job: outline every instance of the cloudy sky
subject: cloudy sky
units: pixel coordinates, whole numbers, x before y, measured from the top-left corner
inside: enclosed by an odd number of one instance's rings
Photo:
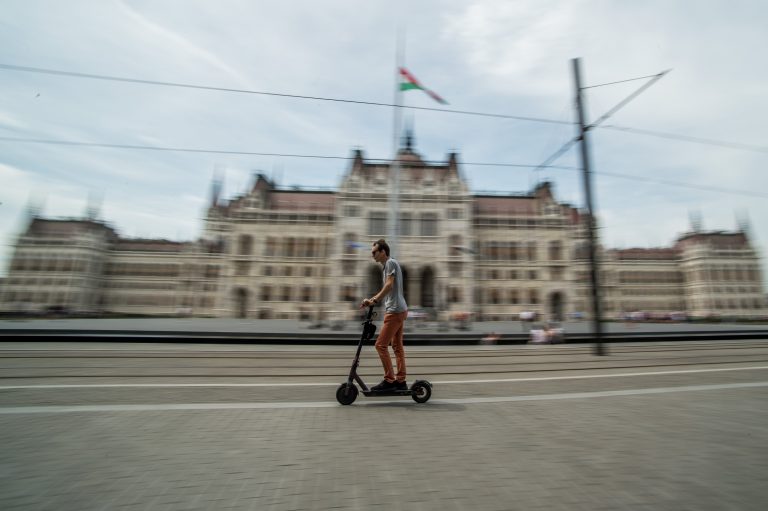
[[[405,1],[67,0],[4,0],[0,18],[0,275],[6,275],[10,248],[24,223],[26,207],[35,203],[48,217],[82,217],[90,200],[101,205],[100,214],[124,236],[190,240],[198,236],[213,174],[225,176],[225,197],[242,193],[256,171],[265,173],[284,186],[336,187],[348,164],[346,160],[126,149],[27,142],[38,140],[218,151],[347,157],[358,146],[372,159],[392,155],[393,111],[388,107],[79,78],[20,71],[22,67],[252,91],[389,103],[394,99],[397,30],[404,32],[405,64],[420,80],[451,103],[443,108],[418,90],[405,93],[406,105],[553,120],[557,123],[412,110],[405,115],[415,129],[417,149],[428,160],[443,160],[449,151],[459,151],[465,175],[475,191],[526,192],[540,179],[552,179],[559,199],[583,206],[578,155],[573,149],[557,160],[558,169],[482,166],[471,163],[540,164],[574,135],[572,58],[581,58],[585,85],[597,85],[671,71],[591,133],[592,153],[602,240],[614,248],[667,246],[690,226],[691,215],[699,215],[706,230],[734,230],[738,219],[749,219],[752,238],[764,253],[768,234],[768,129],[768,69],[763,51],[768,45],[768,4],[761,1],[673,1],[485,0]],[[589,120],[593,121],[643,84],[643,80],[586,89]],[[708,141],[700,143],[642,133],[647,131]]]

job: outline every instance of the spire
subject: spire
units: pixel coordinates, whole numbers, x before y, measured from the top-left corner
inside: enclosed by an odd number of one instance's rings
[[[398,153],[398,158],[400,162],[410,165],[425,165],[425,164],[421,157],[415,150],[415,138],[413,126],[413,119],[411,118],[406,123],[407,125],[401,138],[401,144]]]
[[[411,129],[407,127],[405,134],[402,138],[401,147],[403,149],[407,152],[413,152],[413,133]]]
[[[740,232],[747,236],[747,238],[751,237],[751,224],[748,212],[744,211],[746,212],[740,213],[736,212],[737,232]]]
[[[415,145],[414,128],[414,121],[413,117],[408,118],[410,119],[406,119],[406,124],[405,133],[401,140],[401,150],[412,153]]]
[[[363,167],[364,158],[362,149],[358,147],[354,149],[352,163],[351,167],[351,171],[360,171]]]
[[[453,175],[462,180],[464,179],[459,171],[458,153],[454,149],[448,153],[447,167],[449,175]]]
[[[451,151],[448,156],[448,167],[450,171],[458,173],[458,163],[457,154],[455,151]]]
[[[29,197],[25,210],[26,217],[31,220],[35,218],[41,218],[43,209],[44,208],[45,198],[38,195],[33,195]]]
[[[93,221],[97,220],[100,212],[101,206],[103,199],[103,195],[93,191],[89,191],[87,203],[86,207],[85,218],[88,220]]]
[[[217,166],[214,170],[211,186],[210,202],[209,207],[216,207],[221,199],[221,196],[223,188],[224,176],[224,172]]]
[[[691,231],[695,233],[701,232],[703,229],[702,213],[698,210],[689,210],[689,219],[691,226]]]

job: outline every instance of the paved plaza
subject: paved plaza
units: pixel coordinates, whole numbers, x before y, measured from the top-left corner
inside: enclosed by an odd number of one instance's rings
[[[361,397],[350,407],[336,404],[332,377],[298,387],[277,383],[260,386],[118,386],[127,380],[103,378],[76,388],[50,379],[48,389],[17,376],[0,380],[0,509],[57,510],[123,509],[150,510],[224,509],[283,510],[343,509],[472,510],[548,509],[763,510],[768,499],[768,371],[759,347],[750,348],[750,362],[724,364],[625,370],[589,370],[589,376],[542,369],[536,377],[460,383],[436,375],[433,399],[420,406],[407,398],[378,400]],[[50,365],[75,366],[74,361],[41,358],[29,360],[41,371]],[[648,357],[614,348],[613,360]],[[546,357],[551,348],[561,354],[576,347],[541,347],[536,356]],[[413,350],[414,361],[422,352],[440,358],[440,350]],[[465,356],[496,354],[471,347]],[[347,351],[335,346],[329,358],[344,357]],[[266,347],[251,347],[252,355],[271,354]],[[13,358],[3,358],[3,368],[13,364]]]

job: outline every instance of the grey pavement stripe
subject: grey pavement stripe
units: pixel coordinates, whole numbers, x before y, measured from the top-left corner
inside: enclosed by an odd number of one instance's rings
[[[563,380],[599,378],[628,377],[666,375],[717,372],[752,370],[759,370],[768,369],[768,366],[750,366],[748,367],[722,368],[713,368],[689,370],[678,370],[647,372],[620,373],[610,374],[582,375],[540,377],[505,379],[469,380],[462,381],[457,380],[433,382],[433,384],[491,383],[520,382]]]
[[[335,401],[319,401],[317,402],[226,403],[151,404],[119,405],[30,406],[24,407],[0,407],[0,415],[39,414],[105,412],[183,411],[199,411],[237,409],[287,409],[340,407]],[[432,400],[430,405],[479,404],[502,403],[509,402],[559,400],[659,394],[768,387],[768,381],[758,382],[712,385],[704,385],[635,389],[606,391],[514,396],[480,398],[482,397]],[[369,402],[365,401],[359,404],[366,406],[385,404],[402,403],[404,400],[384,400],[374,399]]]
[[[185,383],[135,384],[51,384],[29,385],[18,385],[0,386],[0,390],[27,389],[61,389],[84,388],[170,388],[197,387],[300,387],[323,386],[336,386],[340,384],[343,377],[340,377],[338,382],[321,383],[317,382],[309,383]]]
[[[37,389],[101,388],[173,388],[196,387],[288,387],[337,386],[344,377],[340,375],[340,381],[327,383],[319,382],[297,383],[192,383],[100,384],[49,384],[27,385],[10,385],[0,386],[0,390]],[[753,370],[761,370],[768,369],[768,366],[750,366],[746,367],[724,368],[712,368],[692,370],[679,370],[607,374],[540,377],[503,379],[451,380],[436,381],[430,382],[434,385],[459,384],[505,383],[564,380],[602,378],[632,377],[717,372]]]
[[[701,385],[636,389],[571,393],[499,397],[479,398],[461,398],[435,401],[436,403],[465,404],[498,403],[504,402],[549,400],[580,399],[590,398],[658,394],[715,390],[768,387],[768,381],[763,382],[756,382],[710,385]]]

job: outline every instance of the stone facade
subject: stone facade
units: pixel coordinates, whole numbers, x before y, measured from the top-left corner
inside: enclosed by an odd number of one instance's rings
[[[278,189],[261,174],[247,192],[230,200],[221,199],[216,185],[206,212],[202,237],[195,242],[121,238],[111,226],[93,219],[33,219],[15,244],[15,252],[0,295],[0,310],[31,312],[62,309],[91,313],[304,319],[352,317],[361,298],[372,295],[381,284],[380,266],[374,264],[369,254],[372,242],[390,233],[390,164],[367,161],[358,149],[337,192]],[[542,183],[529,192],[516,195],[473,195],[462,175],[456,153],[439,164],[423,161],[408,136],[399,154],[400,183],[399,234],[394,255],[404,270],[406,297],[410,307],[434,310],[445,316],[466,312],[489,319],[517,319],[521,312],[535,312],[547,319],[562,319],[570,314],[588,317],[590,308],[584,215],[576,207],[556,201],[551,183]],[[604,317],[615,318],[634,312],[668,315],[750,317],[767,315],[759,257],[744,232],[695,232],[682,235],[672,247],[653,249],[599,250]]]

